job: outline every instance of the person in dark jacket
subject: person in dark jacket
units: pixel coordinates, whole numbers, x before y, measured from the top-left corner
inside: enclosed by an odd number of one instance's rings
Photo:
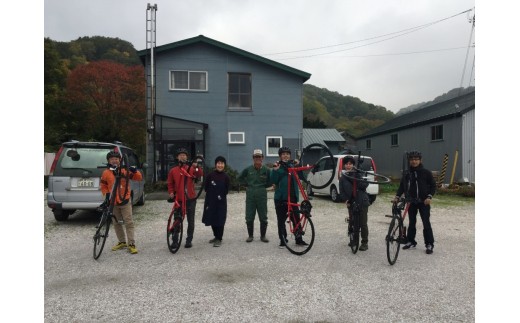
[[[206,194],[205,198],[202,222],[207,226],[211,226],[215,238],[209,241],[215,247],[220,247],[222,242],[223,235],[227,214],[227,196],[230,185],[230,178],[225,172],[226,159],[219,155],[215,160],[215,170],[206,177],[204,188]]]
[[[368,195],[366,192],[366,188],[368,187],[368,183],[364,181],[354,180],[343,175],[345,173],[349,174],[349,176],[361,179],[363,174],[355,172],[354,167],[353,168],[355,162],[354,158],[350,156],[343,157],[343,165],[344,169],[339,180],[339,190],[341,199],[346,202],[349,214],[352,212],[352,204],[354,201],[359,205],[360,211],[361,242],[360,251],[364,251],[368,250],[368,236],[369,232],[368,227],[368,208],[370,204]]]
[[[427,170],[422,163],[422,154],[418,151],[412,151],[407,154],[409,165],[409,169],[402,178],[395,197],[393,201],[395,202],[404,194],[410,203],[408,211],[409,225],[407,232],[407,242],[403,249],[415,248],[417,244],[415,239],[416,233],[417,212],[419,212],[423,225],[423,235],[427,254],[432,254],[434,246],[434,239],[432,227],[430,221],[430,211],[432,198],[435,193],[436,188],[436,184],[431,171]]]

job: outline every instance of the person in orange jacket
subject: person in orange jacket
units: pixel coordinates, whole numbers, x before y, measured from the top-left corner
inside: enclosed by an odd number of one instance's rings
[[[178,202],[182,207],[182,203],[186,191],[186,215],[188,224],[186,237],[185,248],[191,248],[195,224],[195,218],[196,200],[197,194],[195,193],[194,182],[195,179],[200,179],[203,175],[203,171],[202,167],[198,165],[196,159],[192,164],[190,168],[187,164],[188,160],[188,151],[182,147],[176,150],[176,156],[178,164],[171,168],[168,174],[167,181],[168,191],[170,199],[174,199],[176,197]],[[181,173],[181,167],[187,172],[189,167],[189,174],[192,178],[188,178]],[[175,217],[182,218],[179,207],[176,212]]]
[[[136,166],[129,166],[129,173],[124,169],[121,170],[122,177],[114,197],[115,201],[113,211],[114,218],[112,219],[118,240],[118,244],[111,248],[113,252],[122,249],[127,248],[132,255],[138,253],[135,243],[134,233],[135,228],[132,216],[131,190],[129,186],[126,190],[124,187],[131,184],[126,181],[127,174],[131,180],[140,181],[143,179],[141,173],[137,171]],[[105,203],[108,204],[110,200],[112,189],[116,180],[116,170],[120,167],[121,159],[121,155],[115,151],[110,151],[107,155],[107,159],[109,166],[102,174],[100,184],[102,193],[105,197]],[[123,229],[123,224],[120,224],[120,220],[124,221],[124,225],[125,229]],[[125,230],[126,230],[126,240],[125,238]],[[126,195],[122,196],[125,192],[126,191]]]

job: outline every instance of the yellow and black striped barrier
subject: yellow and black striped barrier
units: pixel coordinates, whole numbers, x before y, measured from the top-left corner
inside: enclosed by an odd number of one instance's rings
[[[448,154],[445,154],[443,160],[442,168],[441,173],[438,180],[437,185],[439,187],[441,187],[443,185],[448,163]]]

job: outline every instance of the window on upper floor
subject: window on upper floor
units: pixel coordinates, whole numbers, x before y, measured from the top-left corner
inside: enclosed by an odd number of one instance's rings
[[[398,134],[391,134],[391,146],[393,147],[398,146]]]
[[[367,150],[371,149],[371,139],[367,139],[366,142],[366,148]]]
[[[228,132],[228,144],[244,144],[245,142],[245,133],[243,132]]]
[[[438,141],[443,140],[443,125],[436,125],[431,127],[431,140],[434,141]]]
[[[280,136],[266,136],[266,156],[278,156],[278,151],[282,146],[282,137]]]
[[[228,109],[233,110],[252,110],[252,95],[251,74],[241,73],[228,73]]]
[[[170,71],[170,90],[198,91],[207,91],[207,72],[203,71],[194,71],[178,70]]]

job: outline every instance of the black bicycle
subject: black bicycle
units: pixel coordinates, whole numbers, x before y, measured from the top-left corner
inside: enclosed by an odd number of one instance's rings
[[[356,164],[349,172],[342,170],[342,175],[349,179],[351,179],[354,184],[357,182],[363,182],[377,184],[388,184],[391,180],[387,177],[368,170],[364,170],[359,166],[363,163],[363,159],[361,156],[361,152],[359,152]],[[361,207],[354,198],[351,204],[347,221],[348,224],[347,229],[347,236],[349,240],[349,246],[354,254],[358,251],[360,242],[360,231]],[[356,190],[353,190],[353,194],[356,194]]]
[[[125,154],[120,166],[115,168],[110,168],[110,165],[99,167],[102,168],[108,168],[115,174],[115,182],[113,186],[108,204],[103,203],[99,210],[102,212],[99,224],[96,227],[96,231],[93,237],[94,242],[93,251],[93,257],[97,260],[100,256],[102,252],[109,234],[110,225],[114,217],[113,210],[116,198],[116,194],[119,194],[120,200],[124,200],[124,198],[127,194],[129,187],[129,182],[128,159],[127,155]],[[120,185],[122,179],[124,179],[124,187],[123,194],[117,189]]]
[[[392,215],[384,215],[387,217],[392,217],[391,221],[389,225],[388,233],[386,237],[387,255],[388,262],[392,265],[395,264],[396,260],[397,260],[401,244],[405,244],[407,242],[406,233],[406,228],[404,225],[404,221],[406,217],[410,203],[402,196],[398,201],[392,203]]]

